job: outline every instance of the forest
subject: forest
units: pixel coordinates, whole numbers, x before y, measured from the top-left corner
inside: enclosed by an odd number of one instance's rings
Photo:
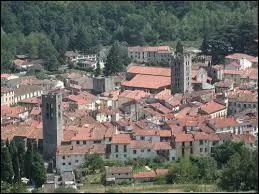
[[[199,42],[204,53],[215,55],[214,56],[215,63],[220,61],[225,54],[238,51],[256,55],[257,53],[257,46],[250,46],[258,36],[258,2],[256,1],[187,1],[127,1],[115,2],[109,1],[105,2],[97,1],[86,2],[74,1],[40,1],[36,3],[31,1],[10,1],[8,2],[1,2],[1,70],[5,72],[10,72],[11,62],[16,54],[27,54],[32,58],[42,58],[51,61],[51,64],[58,65],[64,63],[63,57],[66,50],[78,50],[87,53],[95,53],[105,46],[110,46],[116,41],[125,43],[130,46],[141,45],[156,45],[165,44],[172,45],[172,42],[179,40],[186,42]]]

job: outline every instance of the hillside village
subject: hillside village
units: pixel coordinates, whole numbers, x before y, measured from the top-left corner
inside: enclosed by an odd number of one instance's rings
[[[72,172],[84,163],[85,156],[91,153],[96,153],[104,159],[125,161],[138,158],[153,159],[159,157],[164,158],[169,161],[175,161],[181,157],[193,155],[210,155],[216,146],[221,144],[227,140],[244,143],[253,148],[258,147],[258,58],[240,53],[235,53],[225,57],[225,63],[212,65],[210,56],[201,55],[195,50],[179,52],[167,46],[138,46],[136,47],[128,47],[128,55],[132,61],[126,72],[121,72],[114,76],[92,76],[75,72],[62,74],[62,79],[55,77],[48,79],[38,79],[34,76],[25,76],[21,74],[1,74],[1,141],[2,145],[14,139],[25,143],[29,140],[33,140],[46,158],[52,162],[55,172],[63,177]],[[160,174],[166,174],[168,169],[156,169],[143,172],[132,173],[132,167],[106,167],[106,181],[118,181],[127,179],[136,181],[149,180]],[[103,69],[105,58],[100,60],[94,55],[82,55],[77,51],[66,51],[67,62],[95,68],[98,61]],[[40,61],[32,61],[24,56],[17,56],[13,63],[24,71],[31,67],[40,68]],[[155,63],[164,62],[168,63],[170,67],[157,67],[145,66],[145,63]],[[68,179],[74,184],[75,178]]]

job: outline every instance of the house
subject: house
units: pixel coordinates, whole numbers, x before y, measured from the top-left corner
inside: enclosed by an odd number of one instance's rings
[[[132,181],[133,179],[133,168],[129,166],[125,167],[110,167],[106,166],[105,169],[105,173],[106,183],[113,182],[119,183],[117,182]]]
[[[208,69],[208,76],[212,78],[212,82],[214,82],[222,80],[224,77],[224,65],[222,64],[216,64],[218,65],[210,66]]]
[[[176,159],[187,156],[187,157],[193,154],[193,142],[194,140],[192,134],[176,133],[173,135],[175,139],[176,155]]]
[[[197,69],[192,69],[192,81],[193,89],[196,90],[204,89],[203,86],[206,82],[207,84],[208,78],[207,72],[204,68],[201,68]]]
[[[70,109],[83,109],[92,110],[96,110],[95,101],[96,101],[96,97],[93,95],[87,92],[83,92],[76,95],[70,95],[64,98],[64,102],[69,102],[69,105]]]
[[[18,102],[23,100],[26,99],[34,97],[38,97],[42,95],[44,92],[43,88],[41,86],[33,85],[20,85],[19,87],[14,89],[14,103],[18,103]]]
[[[134,182],[152,182],[157,175],[155,171],[153,170],[149,171],[141,172],[138,172],[133,175],[134,179]]]
[[[100,156],[104,158],[106,148],[106,144],[93,144],[91,145],[62,145],[57,148],[56,157],[56,167],[59,172],[70,172],[72,171],[84,163],[86,154],[95,153],[100,154]]]
[[[222,80],[218,82],[217,82],[213,85],[215,85],[215,92],[217,93],[221,93],[229,91],[232,91],[234,88],[234,82],[233,80],[225,79],[223,80]]]
[[[258,68],[250,68],[246,70],[245,71],[241,76],[240,79],[241,84],[244,83],[250,83],[255,85],[255,87],[258,87]]]
[[[215,133],[224,133],[229,132],[237,134],[241,134],[242,132],[241,127],[240,129],[240,124],[237,122],[235,118],[231,117],[226,117],[228,118],[214,118],[208,121],[207,120],[207,125],[215,131]]]
[[[8,80],[10,80],[19,78],[19,76],[12,74],[1,74],[1,81]]]
[[[133,47],[128,47],[128,55],[133,61],[142,62],[140,63],[153,62],[165,62],[169,63],[171,54],[174,53],[170,50],[169,46],[145,46],[143,47],[137,46]]]
[[[209,156],[212,152],[213,153],[215,146],[217,146],[218,145],[220,140],[218,136],[215,134],[210,134],[203,132],[196,132],[194,133],[193,134],[193,139],[194,139],[193,143],[193,147],[194,155],[205,155]]]
[[[232,115],[240,112],[246,109],[251,108],[258,108],[258,93],[247,90],[235,90],[237,91],[229,92],[228,95],[229,103],[228,110],[228,114]]]
[[[6,105],[8,106],[14,104],[14,89],[1,87],[1,105]]]
[[[252,66],[252,62],[254,61],[255,57],[245,54],[239,53],[235,53],[227,56],[225,56],[225,69],[236,70],[242,70],[253,67]]]
[[[1,124],[8,123],[14,123],[22,121],[25,121],[28,117],[30,112],[23,107],[19,106],[14,107],[10,107],[5,105],[1,105]]]
[[[111,152],[110,159],[119,160],[125,161],[128,157],[129,159],[130,149],[130,143],[131,139],[129,134],[114,134],[112,137],[111,148]]]
[[[227,107],[225,105],[218,103],[214,101],[211,101],[205,104],[200,107],[199,112],[203,114],[208,115],[212,118],[220,117],[224,117],[227,116]]]
[[[225,79],[229,79],[233,80],[235,85],[239,85],[241,82],[241,75],[243,75],[245,71],[243,70],[237,70],[225,69],[224,72],[224,77]]]
[[[98,121],[100,122],[104,122],[108,121],[111,122],[115,122],[119,120],[120,118],[119,110],[117,109],[113,109],[110,107],[108,108],[101,108],[96,110],[93,114],[94,118]]]

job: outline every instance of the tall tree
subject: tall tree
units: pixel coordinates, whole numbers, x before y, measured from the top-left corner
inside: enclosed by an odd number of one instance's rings
[[[20,169],[20,173],[21,177],[24,177],[24,167],[25,151],[25,146],[23,142],[20,142],[17,146],[17,150],[18,154],[17,152],[19,163]]]
[[[33,154],[33,149],[31,141],[28,141],[27,144],[27,149],[25,154],[24,165],[24,173],[25,177],[31,180],[32,178],[32,170]]]
[[[104,170],[104,162],[100,156],[96,153],[92,153],[94,154],[88,154],[85,159],[85,161],[83,165],[83,167],[87,168],[89,173],[94,173],[95,170]]]
[[[35,182],[37,187],[41,187],[44,183],[46,179],[46,170],[44,165],[44,161],[41,154],[40,155],[37,151],[35,152],[34,153],[33,160],[31,168],[32,168],[32,178]]]
[[[11,156],[8,148],[7,147],[3,147],[2,149],[1,147],[1,181],[5,181],[9,183],[11,183],[11,182],[13,178],[14,173],[13,168]]]
[[[178,40],[176,47],[176,53],[183,53],[184,50],[181,40]]]
[[[14,173],[14,180],[15,182],[19,181],[21,177],[20,174],[20,168],[18,156],[17,148],[15,143],[13,139],[10,143],[9,149],[12,160],[13,169]]]
[[[111,48],[107,57],[107,62],[106,60],[104,74],[107,75],[112,75],[116,73],[117,72],[121,72],[125,70],[127,66],[130,62],[130,58],[129,58],[127,53],[127,49],[125,45],[118,43],[120,42],[115,42]]]

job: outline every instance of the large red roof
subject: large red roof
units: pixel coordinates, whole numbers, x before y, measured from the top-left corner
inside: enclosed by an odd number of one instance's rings
[[[165,76],[170,77],[171,73],[170,68],[160,67],[155,67],[139,66],[130,66],[127,71],[128,73],[141,74],[146,75],[150,75]]]

